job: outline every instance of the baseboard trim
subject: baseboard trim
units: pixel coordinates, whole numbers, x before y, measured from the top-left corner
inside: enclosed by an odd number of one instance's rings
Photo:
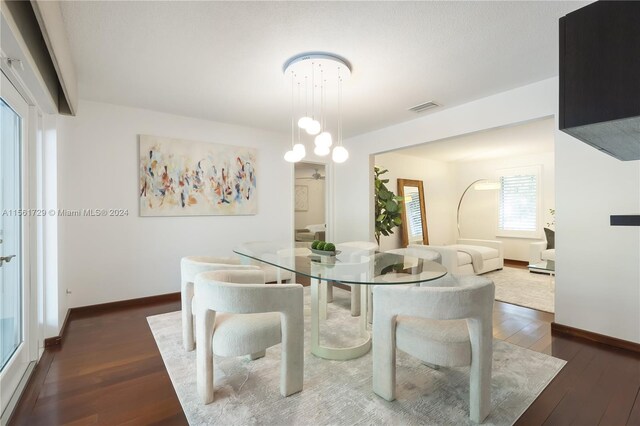
[[[136,306],[141,306],[159,303],[181,301],[181,296],[180,292],[170,293],[146,297],[98,304],[72,308],[68,309],[62,326],[60,331],[60,335],[44,339],[44,347],[46,348],[58,345],[62,343],[71,314],[80,314],[98,311],[105,311],[114,310]]]
[[[170,293],[146,297],[105,303],[72,308],[70,310],[74,313],[83,313],[108,310],[113,310],[135,306],[141,306],[158,303],[181,301],[181,295],[179,291],[174,293]]]
[[[528,261],[515,260],[509,259],[504,259],[504,265],[507,266],[511,266],[526,267],[530,264],[529,263]]]
[[[66,330],[71,310],[72,309],[68,309],[64,320],[58,336],[51,337],[49,338],[45,338],[43,343],[45,348],[53,346],[60,345]]]
[[[558,333],[582,338],[615,347],[628,350],[636,353],[640,353],[640,343],[637,343],[585,330],[552,322],[551,325],[551,329],[552,333]]]

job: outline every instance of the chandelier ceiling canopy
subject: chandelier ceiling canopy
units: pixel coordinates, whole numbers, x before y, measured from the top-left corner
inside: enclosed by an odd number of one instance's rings
[[[306,149],[302,138],[314,138],[314,153],[319,156],[325,156],[331,153],[333,161],[339,163],[346,161],[349,152],[342,146],[342,84],[351,76],[351,67],[347,60],[337,55],[326,53],[303,53],[290,58],[283,66],[283,71],[291,86],[291,150],[286,153],[284,157],[287,162],[298,162],[306,156]]]

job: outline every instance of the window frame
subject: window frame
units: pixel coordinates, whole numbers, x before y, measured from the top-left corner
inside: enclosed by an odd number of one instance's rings
[[[506,230],[500,229],[501,196],[503,189],[502,185],[496,193],[496,204],[497,208],[496,215],[496,237],[535,239],[540,239],[542,231],[543,196],[542,179],[542,165],[533,165],[528,166],[500,169],[496,171],[496,180],[501,183],[501,178],[505,177],[523,175],[534,175],[536,178],[536,229],[532,231],[520,230]]]

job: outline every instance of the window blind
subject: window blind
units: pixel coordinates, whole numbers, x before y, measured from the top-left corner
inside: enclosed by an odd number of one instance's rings
[[[418,240],[422,240],[422,219],[420,205],[421,207],[418,188],[406,187],[405,190],[405,212],[408,228],[408,237],[410,242]]]
[[[520,174],[522,175],[500,176],[501,187],[499,203],[499,220],[498,226],[500,230],[519,231],[537,231],[538,191],[538,180],[536,175],[532,174]]]

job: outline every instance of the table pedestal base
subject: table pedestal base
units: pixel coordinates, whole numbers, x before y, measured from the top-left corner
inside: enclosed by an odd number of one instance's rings
[[[362,343],[354,346],[341,348],[329,347],[320,345],[320,319],[326,319],[327,315],[327,303],[328,295],[327,282],[312,278],[311,281],[311,351],[314,355],[324,359],[337,360],[348,360],[358,358],[368,353],[371,348],[371,336],[367,329],[369,304],[368,296],[370,292],[365,285],[361,292],[361,310],[359,321],[360,335],[366,340]]]

